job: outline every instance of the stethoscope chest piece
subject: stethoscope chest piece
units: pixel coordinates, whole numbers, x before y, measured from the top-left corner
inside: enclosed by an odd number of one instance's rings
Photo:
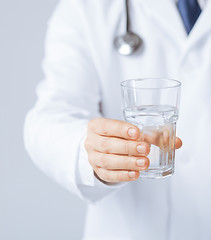
[[[131,31],[130,27],[130,23],[129,8],[128,0],[125,0],[126,18],[126,32],[125,34],[121,36],[117,36],[114,40],[114,47],[118,52],[119,54],[124,55],[130,55],[134,53],[142,44],[142,39],[136,34]]]
[[[127,56],[133,54],[141,45],[142,41],[139,36],[131,32],[125,32],[127,33],[121,36],[116,37],[114,41],[114,45],[115,49],[119,52],[119,54]]]

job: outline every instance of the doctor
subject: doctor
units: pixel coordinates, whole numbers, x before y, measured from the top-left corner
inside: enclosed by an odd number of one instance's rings
[[[25,141],[26,147],[36,165],[60,184],[89,203],[83,240],[165,240],[204,240],[211,239],[211,150],[210,146],[211,124],[211,8],[211,1],[181,0],[177,3],[173,0],[129,0],[130,30],[141,38],[141,44],[131,56],[121,56],[114,46],[114,39],[124,34],[127,18],[124,0],[61,0],[49,23],[46,44],[45,59],[43,65],[45,77],[37,89],[38,99],[36,105],[28,114],[25,125]],[[122,80],[142,77],[159,77],[179,79],[182,83],[181,110],[176,134],[183,139],[184,145],[176,154],[176,168],[175,175],[167,179],[148,180],[138,179],[139,171],[148,168],[149,160],[147,156],[151,147],[146,143],[137,142],[139,132],[136,127],[122,121],[120,86]],[[190,5],[194,8],[188,13],[183,5]],[[181,145],[181,140],[177,138],[176,145],[178,149]],[[135,157],[126,157],[131,152]]]

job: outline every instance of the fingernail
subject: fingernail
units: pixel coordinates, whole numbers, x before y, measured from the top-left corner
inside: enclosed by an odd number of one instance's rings
[[[137,147],[137,151],[142,154],[145,154],[146,152],[146,147],[143,145],[138,145]]]
[[[136,173],[131,171],[132,172],[128,172],[130,173],[128,174],[130,178],[135,178],[136,177]]]
[[[143,167],[145,166],[145,159],[138,159],[136,162],[138,166]]]
[[[137,137],[136,136],[136,130],[133,128],[129,128],[128,131],[128,135],[133,138]]]

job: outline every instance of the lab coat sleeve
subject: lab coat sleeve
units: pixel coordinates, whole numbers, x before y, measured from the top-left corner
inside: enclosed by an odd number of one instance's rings
[[[92,168],[88,161],[87,153],[84,147],[84,142],[86,138],[87,124],[90,119],[101,116],[99,112],[99,104],[101,100],[99,81],[99,76],[94,64],[91,53],[89,49],[89,41],[87,40],[84,17],[80,11],[79,0],[62,0],[59,4],[52,16],[49,22],[45,50],[45,58],[43,64],[45,78],[39,85],[37,89],[38,100],[34,108],[28,114],[26,118],[24,135],[26,148],[36,165],[41,169],[49,176],[63,186],[86,201],[93,203],[116,191],[121,188],[121,184],[106,185],[100,181],[94,176]]]

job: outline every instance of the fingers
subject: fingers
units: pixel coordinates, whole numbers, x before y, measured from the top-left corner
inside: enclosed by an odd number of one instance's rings
[[[146,170],[149,166],[149,159],[146,157],[133,157],[117,155],[109,154],[105,154],[101,153],[93,152],[90,157],[93,159],[94,159],[94,164],[95,166],[109,170],[130,170],[141,171]]]
[[[87,138],[85,142],[85,147],[88,154],[88,159],[97,176],[102,180],[106,182],[111,182],[134,181],[139,177],[139,172],[148,169],[150,163],[148,158],[146,157],[149,153],[151,144],[155,145],[166,151],[174,150],[174,148],[178,149],[182,146],[182,142],[180,138],[175,138],[176,129],[176,125],[171,125],[163,127],[148,128],[146,127],[141,131],[135,126],[129,123],[115,120],[99,118],[90,121],[88,128]],[[173,156],[170,153],[169,156]]]
[[[113,183],[119,182],[132,181],[137,180],[139,176],[139,172],[133,171],[114,171],[108,170],[101,168],[97,168],[96,167],[95,172],[99,177],[100,175],[100,179],[106,182]]]
[[[140,130],[135,126],[129,123],[122,121],[110,119],[100,118],[96,118],[98,119],[94,119],[89,122],[88,130],[89,130],[99,135],[104,136],[109,136],[127,139],[138,139],[140,136]]]
[[[146,129],[144,132],[144,134],[142,136],[143,141],[147,142],[148,144],[152,144],[161,148],[164,148],[169,146],[170,145],[173,150],[175,144],[175,148],[178,149],[182,147],[182,140],[179,138],[177,136],[175,140],[176,128],[172,126],[165,126],[165,128],[158,130],[151,131]]]
[[[174,131],[176,130],[171,127],[169,127],[165,126],[165,128],[161,128],[157,130],[155,129],[152,130],[152,129],[146,127],[143,133],[142,134],[141,132],[143,141],[148,142],[146,143],[152,144],[161,148],[164,147],[168,146],[170,141],[174,136],[173,130]]]
[[[150,145],[144,142],[139,142],[126,140],[118,138],[106,137],[96,135],[92,137],[95,138],[95,143],[94,150],[103,153],[112,154],[129,155],[138,156],[143,155],[145,156],[149,154],[150,150]]]
[[[175,144],[175,148],[178,149],[182,147],[182,143],[183,144],[181,139],[177,137],[176,140]]]
[[[90,131],[98,135],[110,137],[123,138],[123,139],[144,141],[148,143],[148,144],[152,144],[160,147],[167,146],[169,143],[169,137],[174,136],[173,132],[171,131],[175,131],[175,126],[170,126],[163,129],[155,130],[145,129],[143,133],[140,133],[140,130],[135,126],[129,123],[122,121],[110,119],[100,118],[96,118],[98,119],[94,119],[89,122],[88,131]],[[182,145],[181,139],[177,140],[176,138],[176,149],[180,148]]]

